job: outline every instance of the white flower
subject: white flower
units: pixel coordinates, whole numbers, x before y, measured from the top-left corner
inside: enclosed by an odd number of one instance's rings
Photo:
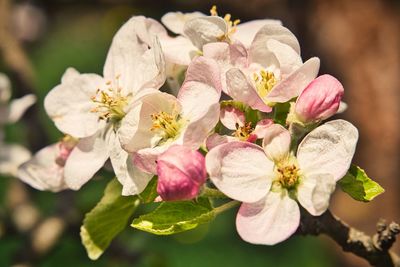
[[[65,171],[65,178],[68,185],[74,189],[78,189],[94,174],[85,172],[82,167],[86,164],[94,164],[99,170],[103,165],[105,161],[109,156],[118,179],[123,186],[123,195],[141,193],[151,176],[146,175],[146,182],[133,177],[135,169],[128,166],[130,162],[128,154],[122,150],[117,137],[115,133],[120,125],[123,118],[133,106],[134,102],[146,93],[155,91],[162,86],[165,80],[165,64],[158,41],[154,34],[163,30],[160,24],[151,19],[140,16],[131,18],[128,22],[124,24],[114,37],[104,66],[103,77],[96,74],[81,74],[72,68],[68,69],[62,78],[61,84],[55,87],[45,98],[45,109],[59,130],[76,138],[83,138],[77,146],[79,152],[71,152],[71,161],[76,164],[75,171]],[[136,176],[141,177],[141,173]]]
[[[206,167],[211,179],[218,189],[231,198],[244,202],[237,215],[236,224],[239,235],[245,240],[251,243],[272,245],[285,240],[296,231],[300,220],[300,211],[296,200],[311,214],[317,216],[322,214],[328,208],[330,195],[334,190],[336,182],[344,176],[350,165],[355,149],[358,136],[357,129],[351,124],[343,120],[336,120],[327,123],[317,128],[308,134],[299,145],[296,156],[290,152],[291,137],[288,131],[280,125],[270,126],[268,132],[263,141],[263,148],[247,142],[231,142],[216,147],[209,152],[206,157]]]
[[[166,93],[158,92],[144,96],[137,102],[123,120],[118,131],[121,143],[124,149],[135,156],[134,163],[144,170],[150,173],[156,173],[156,162],[157,156],[164,152],[173,144],[177,144],[184,145],[192,149],[197,149],[202,144],[209,133],[217,123],[219,118],[219,100],[221,92],[221,86],[218,79],[219,75],[218,71],[218,67],[213,60],[202,57],[197,57],[189,66],[187,71],[186,78],[177,98]]]

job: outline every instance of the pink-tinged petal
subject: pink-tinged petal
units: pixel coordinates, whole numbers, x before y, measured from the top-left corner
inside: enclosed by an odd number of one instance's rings
[[[184,35],[186,35],[198,49],[202,50],[203,45],[213,42],[218,42],[222,36],[224,36],[227,32],[227,25],[224,19],[216,16],[208,16],[202,17],[192,19],[186,22],[184,29]]]
[[[185,65],[185,66],[189,65],[193,58],[198,55],[198,49],[192,44],[190,40],[182,36],[172,37],[167,36],[160,39],[161,46],[165,56],[165,58],[168,63],[172,63],[180,65]]]
[[[219,102],[221,90],[220,72],[217,63],[211,59],[203,57],[198,57],[192,61],[187,70],[186,77],[178,95],[178,99],[182,106],[182,115],[186,118],[192,120],[196,120],[206,114],[212,105]]]
[[[293,48],[286,44],[285,44],[273,39],[269,40],[268,39],[267,45],[268,49],[273,53],[279,62],[279,68],[282,76],[284,77],[290,74],[297,69],[303,64],[302,60],[300,56]]]
[[[47,113],[54,122],[57,128],[62,132],[78,138],[87,137],[94,134],[105,126],[105,122],[99,119],[99,114],[91,110],[97,106],[91,99],[96,93],[97,89],[105,84],[103,79],[101,76],[94,74],[78,74],[75,70],[68,69],[62,79],[62,83],[51,90],[44,99],[44,106]]]
[[[64,171],[65,181],[69,188],[75,190],[79,190],[84,184],[90,180],[99,169],[101,169],[104,164],[109,157],[109,150],[107,144],[107,140],[112,130],[99,131],[99,132],[93,136],[81,139],[79,141],[75,147],[71,152],[66,162],[65,161]]]
[[[243,126],[244,125],[246,121],[244,112],[236,108],[231,106],[229,106],[221,108],[220,113],[220,119],[222,124],[227,128],[231,130],[236,130],[238,125],[239,126]]]
[[[226,135],[220,135],[216,133],[214,133],[207,137],[206,142],[206,146],[208,150],[210,150],[219,145],[234,141],[238,141],[237,140],[235,137]]]
[[[152,87],[159,88],[163,82],[163,74],[165,65],[160,46],[154,35],[158,34],[162,35],[166,33],[161,24],[152,19],[150,19],[140,16],[132,18],[121,27],[114,37],[110,48],[107,57],[104,67],[104,75],[105,79],[112,81],[118,77],[119,86],[121,86],[124,93],[136,92],[147,83],[157,83]]]
[[[265,152],[269,159],[273,161],[278,162],[287,157],[289,153],[290,148],[291,138],[289,131],[282,126],[278,124],[274,124],[269,126],[264,137],[263,142],[263,147]]]
[[[19,179],[28,184],[34,188],[38,190],[44,190],[48,191],[57,192],[68,188],[64,180],[64,169],[56,163],[56,159],[59,155],[59,151],[60,143],[56,143],[46,147],[37,152],[31,159],[20,166],[17,174]]]
[[[157,173],[157,159],[159,155],[160,155],[164,152],[169,148],[169,145],[163,145],[165,146],[160,146],[152,148],[147,148],[139,150],[138,152],[132,153],[133,163],[134,165],[142,171],[156,175]]]
[[[324,124],[315,129],[306,136],[300,144],[297,153],[297,157],[300,168],[306,176],[315,173],[322,173],[331,174],[336,182],[345,175],[350,166],[352,158],[354,154],[358,137],[358,130],[350,123],[343,120],[334,120]]]
[[[118,139],[114,134],[114,138],[110,138],[111,143],[110,156],[111,163],[115,174],[118,180],[122,186],[122,195],[126,196],[129,195],[136,195],[141,193],[145,188],[153,176],[153,175],[142,171],[133,164],[133,160],[131,155],[122,149]]]
[[[197,196],[200,188],[204,183],[206,181],[207,175],[205,167],[205,160],[203,155],[197,151],[181,145],[172,145],[169,149],[159,156],[157,160],[157,168],[158,182],[157,191],[163,200],[183,200],[192,199]]]
[[[313,80],[302,92],[296,102],[295,107],[295,113],[300,120],[304,122],[316,122],[327,119],[338,111],[341,99],[344,93],[344,89],[341,83],[337,79],[330,75],[322,75]]]
[[[332,174],[314,173],[315,174],[305,175],[297,189],[297,198],[299,202],[310,214],[314,216],[318,216],[325,212],[328,209],[330,197],[334,190],[336,184]]]
[[[183,33],[184,26],[187,21],[194,18],[206,16],[203,13],[199,12],[184,13],[180,12],[167,12],[161,19],[161,21],[168,29],[176,34],[178,34],[182,35]]]
[[[29,107],[33,105],[36,101],[36,96],[32,94],[30,94],[22,97],[18,99],[12,100],[10,104],[8,118],[8,122],[14,123],[14,122],[18,121]]]
[[[265,49],[268,41],[272,39],[276,40],[293,48],[296,53],[300,55],[300,46],[298,41],[294,34],[288,29],[279,24],[275,23],[270,23],[260,28],[260,29],[255,36],[250,48],[250,51],[255,51]]]
[[[263,119],[258,122],[253,132],[251,133],[257,136],[257,139],[261,139],[265,137],[269,130],[269,128],[272,124],[273,126],[273,120],[269,119]]]
[[[241,142],[237,141],[220,145],[210,150],[206,156],[206,168],[212,181],[218,189],[231,198],[244,202],[252,203],[258,201],[267,195],[270,189],[274,175],[273,168],[274,164],[266,156],[262,148],[254,144],[247,142]]]
[[[163,111],[169,114],[179,114],[181,109],[180,105],[175,97],[166,93],[158,92],[147,94],[134,103],[131,109],[122,120],[117,134],[123,149],[130,153],[135,152],[141,149],[154,146],[155,138],[155,133],[151,130],[153,125],[152,114],[156,114]]]
[[[314,80],[318,73],[320,64],[320,60],[315,57],[308,60],[299,68],[283,79],[283,80],[273,87],[272,91],[267,95],[267,101],[272,102],[283,103],[288,101],[293,98],[298,96],[302,91],[312,80]]]
[[[264,26],[268,24],[275,24],[282,25],[281,21],[277,20],[267,19],[262,19],[258,20],[254,20],[247,22],[241,23],[238,25],[234,34],[234,39],[239,41],[245,45],[246,47],[250,47],[251,44],[257,32]]]
[[[226,72],[226,77],[229,95],[235,100],[243,102],[247,104],[254,109],[256,109],[264,112],[268,112],[272,111],[272,108],[264,103],[257,93],[255,89],[248,81],[244,73],[240,69],[234,68]]]
[[[268,245],[274,245],[287,239],[297,230],[300,222],[300,210],[297,203],[288,196],[286,192],[269,192],[265,198],[255,203],[243,203],[240,208],[236,220],[236,227],[238,232],[242,239],[250,243]]]

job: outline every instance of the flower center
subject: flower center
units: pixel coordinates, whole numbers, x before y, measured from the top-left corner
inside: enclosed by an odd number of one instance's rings
[[[123,96],[121,93],[123,88],[119,86],[119,80],[120,76],[116,76],[114,85],[110,80],[106,84],[107,88],[102,90],[103,89],[98,88],[95,95],[91,97],[92,102],[96,103],[96,107],[91,110],[91,112],[98,113],[100,120],[104,120],[109,123],[110,121],[114,123],[120,121],[126,114],[124,109],[128,103],[128,96]]]
[[[292,162],[285,162],[282,164],[278,164],[276,167],[277,179],[276,181],[284,188],[288,189],[288,190],[296,188],[299,182],[299,176],[300,178],[299,172],[299,168],[298,168],[296,163]]]
[[[151,118],[153,123],[151,129],[150,128],[151,131],[156,133],[160,138],[160,139],[157,144],[158,145],[167,141],[170,139],[174,139],[179,133],[182,126],[182,120],[179,114],[173,115],[167,113],[163,111],[160,112],[151,114]]]
[[[239,18],[233,21],[231,19],[231,14],[227,13],[223,18],[225,21],[228,27],[227,33],[218,37],[218,41],[225,41],[230,43],[231,41],[231,36],[236,32],[237,28],[237,26],[240,22]],[[211,16],[219,16],[217,10],[217,6],[215,5],[213,5],[210,11]]]
[[[246,122],[245,125],[241,126],[240,127],[238,123],[236,123],[236,130],[232,135],[242,141],[247,141],[249,140],[254,129],[252,128],[251,123],[252,122]]]
[[[273,72],[269,71],[267,71],[263,69],[258,73],[254,73],[253,75],[253,79],[255,83],[256,89],[260,97],[264,99],[272,89],[277,83],[277,81],[278,81]]]

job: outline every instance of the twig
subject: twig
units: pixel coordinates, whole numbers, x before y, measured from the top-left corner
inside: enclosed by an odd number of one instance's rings
[[[371,237],[360,231],[349,226],[336,217],[329,211],[326,212],[320,216],[312,216],[304,210],[302,210],[302,217],[300,225],[297,231],[297,234],[308,235],[314,235],[325,234],[331,238],[342,247],[344,251],[350,252],[358,256],[367,260],[372,266],[381,267],[400,267],[400,259],[398,255],[390,251],[389,250],[395,241],[396,235],[400,233],[400,229],[399,224],[393,222],[388,225],[382,220],[377,223],[377,233]]]

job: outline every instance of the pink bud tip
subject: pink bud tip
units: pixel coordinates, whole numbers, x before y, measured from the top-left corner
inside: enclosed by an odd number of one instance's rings
[[[337,79],[330,75],[323,75],[318,77],[309,84],[302,92],[297,100],[295,107],[295,111],[297,116],[301,121],[306,122],[310,122],[323,120],[328,118],[336,113],[339,107],[341,99],[344,93],[344,89],[341,83]]]
[[[200,187],[203,185],[206,180],[205,158],[202,154],[185,146],[177,145],[173,145],[165,152],[158,157],[157,162],[157,170],[158,180],[157,191],[163,200],[169,201],[176,200],[185,200],[192,199],[198,195]]]

